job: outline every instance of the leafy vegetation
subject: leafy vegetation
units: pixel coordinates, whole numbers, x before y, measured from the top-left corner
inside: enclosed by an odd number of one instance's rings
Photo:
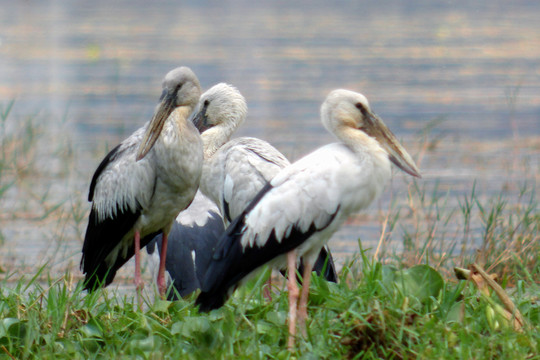
[[[364,255],[361,262],[352,262],[343,269],[339,284],[329,283],[315,276],[311,292],[307,337],[298,339],[296,352],[291,354],[286,350],[287,332],[287,293],[277,290],[272,301],[265,300],[260,289],[266,273],[242,289],[222,308],[209,314],[199,314],[193,306],[193,298],[176,302],[147,299],[148,309],[140,313],[133,298],[104,291],[89,295],[81,291],[80,283],[74,283],[69,273],[57,280],[49,279],[45,287],[36,281],[38,276],[28,280],[22,279],[14,286],[3,286],[0,295],[0,354],[16,358],[113,358],[134,357],[146,359],[173,358],[199,359],[204,358],[349,358],[389,358],[400,359],[433,358],[449,359],[458,358],[498,358],[531,359],[537,354],[540,341],[540,308],[537,285],[524,280],[509,293],[525,320],[525,326],[517,330],[489,310],[493,302],[486,301],[469,281],[445,281],[437,271],[425,264],[402,270],[371,260]],[[360,276],[352,276],[358,269]]]

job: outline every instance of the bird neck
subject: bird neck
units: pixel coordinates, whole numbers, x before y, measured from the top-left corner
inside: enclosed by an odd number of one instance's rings
[[[162,132],[157,141],[170,145],[173,142],[177,142],[183,139],[187,141],[181,141],[181,144],[190,144],[190,142],[201,142],[199,132],[191,122],[187,120],[190,113],[193,108],[189,106],[183,106],[175,108],[164,125]]]
[[[193,107],[189,106],[179,106],[172,112],[168,119],[168,121],[172,120],[180,131],[184,128],[186,127],[187,119],[193,109]]]
[[[375,163],[389,163],[388,157],[388,153],[383,149],[375,138],[368,135],[363,131],[346,126],[342,126],[344,127],[335,133],[338,138],[342,142],[357,155],[361,157],[371,157]]]
[[[235,129],[230,127],[226,126],[225,127],[223,123],[213,127],[203,132],[201,135],[203,141],[204,157],[206,159],[208,159],[214,155],[216,151],[228,141],[232,135]]]

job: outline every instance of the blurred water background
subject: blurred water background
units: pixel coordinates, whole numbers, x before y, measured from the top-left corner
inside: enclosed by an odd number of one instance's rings
[[[236,135],[260,137],[270,142],[292,160],[334,139],[319,124],[319,107],[329,90],[343,87],[366,94],[374,111],[379,114],[419,162],[424,178],[416,183],[431,194],[448,198],[448,206],[456,206],[475,186],[477,196],[485,198],[506,194],[510,199],[517,197],[523,184],[535,188],[539,177],[540,131],[540,3],[533,1],[364,1],[274,1],[262,2],[242,0],[206,1],[134,1],[0,0],[0,103],[4,109],[15,99],[5,131],[30,118],[44,136],[33,159],[38,170],[29,185],[22,184],[9,188],[2,197],[0,224],[0,265],[9,272],[18,267],[28,272],[45,263],[58,270],[73,268],[76,274],[89,206],[85,199],[92,174],[106,152],[150,118],[161,91],[161,79],[170,69],[185,64],[193,69],[206,89],[219,82],[233,83],[247,98],[250,117]],[[361,238],[365,248],[374,248],[379,240],[382,220],[391,203],[406,203],[412,179],[398,172],[385,196],[362,215],[350,221],[330,243],[339,262],[358,251],[357,238]],[[64,212],[57,216],[40,216],[55,209],[43,207],[44,196],[51,208],[57,202]],[[393,244],[397,253],[402,242]]]

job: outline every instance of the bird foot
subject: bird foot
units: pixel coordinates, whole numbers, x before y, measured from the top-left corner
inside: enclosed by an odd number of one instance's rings
[[[139,309],[139,311],[142,311],[143,300],[142,297],[142,292],[144,288],[144,284],[140,278],[138,280],[136,277],[135,282],[137,296],[137,300]]]
[[[269,302],[273,301],[272,300],[272,294],[271,283],[267,283],[263,288],[263,295],[265,299]]]
[[[162,300],[166,300],[167,286],[164,276],[158,276],[157,281],[157,285],[159,293],[159,294]]]

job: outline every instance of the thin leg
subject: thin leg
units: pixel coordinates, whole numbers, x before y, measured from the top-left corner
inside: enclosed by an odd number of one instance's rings
[[[311,262],[307,262],[304,258],[305,265],[304,263],[304,270],[302,280],[302,289],[299,306],[298,316],[299,326],[304,336],[306,335],[305,322],[307,318],[307,304],[309,293],[309,289],[312,271],[313,265]]]
[[[162,299],[165,299],[167,289],[165,277],[165,272],[166,258],[168,239],[168,234],[165,232],[163,232],[162,237],[162,246],[160,256],[160,262],[157,279],[158,287],[159,292]]]
[[[134,280],[136,288],[138,304],[139,304],[139,310],[142,311],[142,289],[144,288],[144,284],[141,278],[140,253],[140,234],[138,230],[136,230],[134,235],[135,249],[135,280]]]
[[[287,254],[288,276],[289,305],[289,331],[288,348],[291,352],[295,346],[296,326],[297,306],[299,292],[296,280],[296,251],[294,250]]]
[[[271,300],[272,302],[272,273],[271,271],[269,279],[266,282],[264,286],[263,295],[266,300],[270,302]]]

